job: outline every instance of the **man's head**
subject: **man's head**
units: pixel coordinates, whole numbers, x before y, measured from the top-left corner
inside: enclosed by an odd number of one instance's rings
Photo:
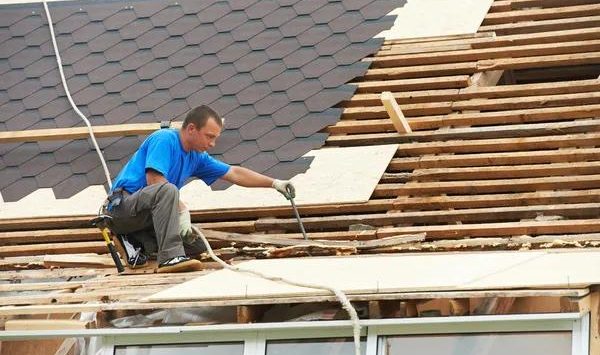
[[[185,150],[205,151],[215,146],[216,140],[222,131],[223,121],[217,113],[209,107],[205,105],[201,105],[191,110],[186,116],[182,124],[181,133],[182,142]]]

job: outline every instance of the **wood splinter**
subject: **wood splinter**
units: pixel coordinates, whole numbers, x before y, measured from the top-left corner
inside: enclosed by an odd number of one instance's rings
[[[411,133],[412,131],[409,124],[396,101],[392,93],[388,91],[381,92],[381,100],[397,132],[402,134],[405,133]]]

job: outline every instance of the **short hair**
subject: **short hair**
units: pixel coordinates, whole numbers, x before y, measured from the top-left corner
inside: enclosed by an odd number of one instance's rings
[[[192,123],[199,129],[203,127],[210,118],[213,118],[217,124],[221,127],[223,127],[223,121],[216,111],[205,105],[200,106],[196,107],[189,111],[184,120],[182,126],[184,129],[188,124]]]

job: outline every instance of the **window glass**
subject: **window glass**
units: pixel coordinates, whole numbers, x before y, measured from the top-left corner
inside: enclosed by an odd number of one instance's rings
[[[416,336],[390,336],[380,339],[379,354],[384,355],[505,355],[571,355],[571,332],[540,332],[538,333],[505,333],[483,334],[460,334]]]
[[[325,339],[304,339],[288,340],[268,341],[266,348],[266,355],[354,355],[354,343],[353,338],[327,338]],[[366,345],[364,339],[361,343],[361,353],[365,354]]]
[[[243,343],[206,343],[202,344],[172,344],[150,345],[120,346],[115,347],[115,355],[198,355],[243,355],[244,348]]]

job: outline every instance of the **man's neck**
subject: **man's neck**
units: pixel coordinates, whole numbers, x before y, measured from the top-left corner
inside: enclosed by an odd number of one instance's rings
[[[186,139],[185,132],[184,134],[183,128],[179,130],[179,136],[181,145],[183,149],[186,153],[188,153],[192,150],[191,149],[189,142]]]

